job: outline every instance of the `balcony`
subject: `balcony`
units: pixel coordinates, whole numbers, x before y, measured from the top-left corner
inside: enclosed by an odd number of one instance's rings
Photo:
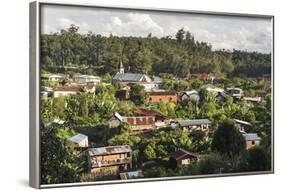
[[[116,165],[129,164],[131,163],[131,158],[119,158],[121,159],[109,160],[102,160],[96,161],[98,160],[93,159],[91,165],[92,163],[92,168],[101,167],[112,166]]]

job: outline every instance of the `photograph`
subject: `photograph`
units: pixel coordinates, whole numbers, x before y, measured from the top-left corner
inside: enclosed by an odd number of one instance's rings
[[[170,10],[117,7],[87,6],[41,3],[39,9],[39,96],[40,101],[39,110],[39,175],[41,185],[48,185],[93,182],[93,184],[103,182],[135,182],[149,180],[181,179],[235,175],[264,174],[273,173],[273,49],[273,16]]]

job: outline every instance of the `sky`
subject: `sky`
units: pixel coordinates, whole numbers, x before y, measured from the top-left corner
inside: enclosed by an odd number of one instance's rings
[[[268,18],[262,18],[230,16],[213,15],[185,13],[160,12],[150,11],[131,10],[115,9],[67,6],[49,5],[43,5],[41,12],[41,32],[44,34],[54,33],[67,28],[72,24],[79,26],[79,33],[86,34],[90,31],[95,34],[100,34],[106,36],[111,34],[119,36],[130,36],[145,37],[150,33],[154,36],[159,37],[170,36],[174,37],[177,31],[182,28],[191,32],[195,39],[201,42],[206,42],[211,44],[213,50],[225,49],[228,50],[237,49],[249,51],[255,51],[265,53],[271,52],[272,44],[272,21]]]

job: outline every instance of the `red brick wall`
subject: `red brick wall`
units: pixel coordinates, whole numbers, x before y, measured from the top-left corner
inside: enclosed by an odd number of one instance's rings
[[[175,95],[165,95],[167,96],[159,95],[150,95],[149,98],[149,102],[152,103],[158,103],[162,100],[163,102],[167,103],[171,101],[172,102],[177,102],[177,96]]]

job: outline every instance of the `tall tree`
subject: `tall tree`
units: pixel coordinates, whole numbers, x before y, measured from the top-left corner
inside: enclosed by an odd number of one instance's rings
[[[212,150],[221,154],[221,155],[225,155],[231,158],[233,158],[242,153],[245,149],[245,142],[243,136],[235,126],[233,121],[231,120],[225,120],[222,125],[218,127],[219,128],[215,131],[212,143]]]

